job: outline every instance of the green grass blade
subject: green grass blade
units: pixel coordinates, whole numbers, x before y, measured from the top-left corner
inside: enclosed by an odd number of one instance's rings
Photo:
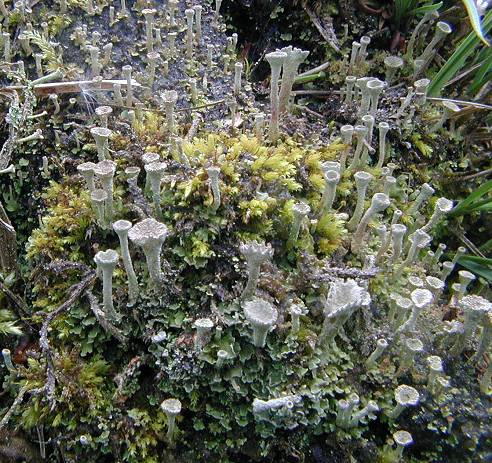
[[[472,0],[462,0],[464,4],[466,9],[472,26],[476,34],[485,45],[490,46],[489,42],[485,38],[481,26],[480,16],[477,9],[475,2]]]
[[[492,249],[492,238],[490,239],[479,247],[480,251],[485,252],[491,251]]]
[[[482,51],[489,52],[482,55],[485,57],[476,73],[472,83],[469,88],[468,93],[474,95],[484,85],[491,79],[492,67],[492,47],[488,47]]]
[[[473,204],[477,201],[483,196],[490,191],[492,191],[492,180],[489,180],[482,185],[471,193],[468,197],[461,201],[448,215],[448,217],[456,217],[464,214],[470,212],[470,208],[473,208]]]
[[[441,2],[440,2],[436,4],[431,4],[422,6],[415,9],[412,13],[416,15],[433,11],[437,11],[443,4],[442,0]]]
[[[476,34],[472,32],[463,40],[456,50],[432,80],[428,92],[429,96],[438,96],[446,83],[464,66],[466,61],[476,50],[476,49],[480,44],[480,40]],[[488,32],[492,26],[492,9],[485,16],[482,23],[482,29],[484,33]]]
[[[488,280],[488,281],[492,281],[492,259],[487,258],[483,258],[475,256],[462,256],[458,261],[459,264],[476,274]]]

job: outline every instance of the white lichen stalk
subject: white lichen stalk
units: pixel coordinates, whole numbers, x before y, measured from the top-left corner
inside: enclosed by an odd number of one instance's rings
[[[309,54],[310,53],[290,46],[281,49],[286,55],[283,66],[282,79],[282,83],[279,96],[279,112],[282,113],[286,111],[294,83],[297,76],[299,67]]]
[[[350,220],[347,224],[348,231],[352,231],[356,230],[364,211],[364,203],[367,190],[370,183],[373,179],[372,175],[364,171],[360,171],[356,173],[355,172],[354,176],[357,192],[357,197],[356,206],[353,214]]]
[[[207,174],[209,178],[211,190],[212,190],[213,198],[212,210],[215,212],[218,210],[221,204],[221,198],[220,187],[219,182],[220,168],[215,166],[211,166],[206,169]]]
[[[338,184],[340,180],[340,173],[326,166],[322,165],[322,168],[324,172],[325,187],[320,201],[318,212],[318,218],[319,218],[331,210],[336,194],[336,189]]]
[[[418,317],[422,311],[432,303],[433,299],[432,293],[426,289],[417,289],[411,292],[410,297],[412,301],[412,309],[410,317],[398,328],[397,333],[407,332],[414,331],[415,329]]]
[[[278,398],[270,399],[266,401],[256,398],[253,401],[252,409],[254,414],[260,414],[265,413],[270,411],[274,411],[284,407],[288,409],[293,408],[295,404],[300,402],[302,400],[300,396],[296,395],[290,395]]]
[[[459,334],[454,345],[452,347],[450,352],[452,356],[457,356],[461,354],[465,348],[467,341],[473,337],[478,325],[485,318],[486,314],[492,312],[492,303],[483,297],[476,295],[468,295],[461,299],[458,304],[463,312],[464,318],[464,332]]]
[[[113,223],[113,229],[118,236],[120,244],[122,258],[128,280],[128,285],[129,303],[130,307],[136,303],[139,291],[138,281],[134,269],[129,249],[128,238],[128,233],[132,226],[131,222],[126,220],[119,220]]]
[[[311,210],[308,204],[303,202],[300,202],[292,205],[293,221],[290,228],[288,242],[291,247],[297,240],[299,236],[301,225],[303,220],[307,217]]]
[[[154,288],[158,288],[162,285],[164,277],[161,267],[161,252],[162,246],[168,234],[168,228],[163,224],[152,218],[148,218],[141,221],[134,225],[130,230],[128,234],[129,239],[137,245],[141,247],[145,255],[150,279],[149,284]]]
[[[366,211],[358,225],[357,229],[352,238],[351,245],[351,249],[354,254],[357,254],[361,248],[364,238],[365,233],[369,223],[375,215],[380,213],[389,207],[390,203],[388,196],[383,193],[377,193],[372,197],[371,205]]]
[[[163,401],[160,406],[162,411],[166,414],[167,420],[167,438],[170,443],[173,443],[175,430],[175,421],[177,416],[181,413],[182,405],[178,399],[171,398]]]
[[[113,219],[113,180],[116,170],[116,163],[110,160],[106,160],[98,163],[94,170],[96,177],[98,178],[103,190],[107,193],[107,198],[105,202],[104,213],[104,221],[108,228],[111,224]]]
[[[367,306],[370,301],[370,295],[365,289],[358,285],[355,280],[350,279],[346,281],[340,280],[331,284],[325,303],[324,310],[324,320],[321,332],[319,338],[319,344],[325,347],[325,350],[334,339],[340,329],[350,317],[355,310],[363,306]]]
[[[276,142],[278,139],[280,134],[279,125],[279,116],[280,112],[279,101],[279,81],[280,75],[284,62],[287,57],[286,53],[279,51],[275,51],[265,55],[265,58],[269,64],[271,69],[270,98],[270,113],[269,138],[272,143]]]
[[[148,177],[153,200],[156,217],[159,219],[162,219],[161,199],[161,182],[163,178],[167,168],[167,164],[162,162],[152,162],[144,165],[144,168]]]
[[[405,385],[401,385],[396,388],[395,393],[395,400],[397,403],[393,410],[390,411],[388,415],[393,420],[397,419],[400,415],[407,407],[419,405],[418,404],[420,400],[420,396],[417,390],[411,386]]]
[[[246,259],[248,272],[248,278],[247,283],[241,295],[241,299],[245,300],[253,297],[256,291],[260,273],[261,265],[272,258],[273,254],[273,250],[270,244],[266,245],[255,241],[244,243],[240,246],[240,251]]]
[[[263,348],[265,345],[268,332],[275,327],[278,315],[277,309],[267,301],[258,298],[254,298],[243,303],[243,311],[245,319],[252,325],[253,331],[253,343],[256,347]]]
[[[379,339],[376,344],[376,347],[367,360],[365,364],[367,369],[371,369],[375,367],[376,367],[376,363],[388,346],[388,342],[384,339]]]
[[[108,318],[113,322],[119,321],[120,317],[116,312],[114,308],[113,301],[112,281],[113,273],[119,259],[118,253],[113,250],[109,249],[106,251],[100,251],[95,255],[94,260],[99,270],[101,271],[103,288],[103,309]]]

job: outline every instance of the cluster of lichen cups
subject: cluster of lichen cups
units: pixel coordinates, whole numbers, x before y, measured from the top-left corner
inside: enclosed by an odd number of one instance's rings
[[[362,169],[368,169],[369,127],[363,127],[365,145],[358,139],[353,153],[347,138],[348,147],[340,154],[353,161],[343,172],[341,162],[327,162],[321,165],[325,178],[325,187],[318,204],[312,207],[301,201],[292,206],[293,219],[286,246],[296,248],[301,228],[316,230],[315,223],[327,214],[337,214],[346,224],[352,254],[364,261],[363,271],[379,271],[395,283],[404,278],[408,280],[411,290],[392,293],[388,321],[395,333],[393,339],[379,339],[373,352],[365,362],[368,372],[377,370],[381,360],[389,351],[397,354],[399,366],[398,376],[412,368],[416,353],[424,349],[418,337],[418,318],[425,310],[438,305],[445,281],[457,259],[438,268],[443,246],[430,256],[425,251],[431,241],[429,233],[454,206],[447,198],[438,198],[430,219],[426,220],[419,212],[435,191],[425,183],[404,212],[396,209],[386,224],[380,215],[391,206],[391,168],[382,166],[379,179]],[[142,249],[146,257],[150,286],[155,292],[162,283],[160,258],[161,250],[169,227],[155,219],[163,216],[160,203],[162,179],[166,171],[166,165],[155,153],[147,153],[144,160],[147,190],[153,201],[155,218],[147,218],[133,225],[125,220],[116,221],[112,226],[119,236],[124,265],[128,279],[130,303],[135,303],[138,289],[128,247],[128,239]],[[239,300],[245,322],[252,327],[252,344],[260,349],[267,348],[268,334],[276,329],[279,309],[257,292],[262,264],[272,260],[274,251],[270,244],[251,241],[243,243],[238,249],[246,262],[247,280]],[[321,365],[329,362],[329,355],[338,336],[355,312],[368,307],[371,302],[370,289],[362,279],[336,279],[330,284],[324,305],[323,324],[318,337],[318,346]],[[491,312],[491,304],[479,296],[466,295],[467,286],[475,277],[467,272],[460,272],[460,284],[454,302],[463,312],[465,325],[455,322],[446,342],[451,343],[453,355],[459,355],[481,324],[482,328],[481,352],[490,344],[490,332],[484,318]],[[342,429],[353,427],[381,410],[371,399],[360,409],[358,394],[352,393],[345,399],[340,399],[336,423]],[[118,315],[113,312],[111,294],[111,274],[119,257],[115,250],[99,251],[94,260],[102,270],[103,286],[103,303],[109,319],[118,322]],[[301,402],[301,394],[292,394],[279,397],[253,400],[253,411],[259,420],[282,409],[291,409]],[[94,190],[94,177],[99,178],[107,198],[112,196],[108,172],[114,173],[114,163],[106,159],[97,164],[85,163],[78,169],[84,176],[88,188]],[[354,209],[351,216],[336,209],[337,187],[342,174],[353,177],[357,192]],[[411,386],[402,384],[395,389],[396,407],[386,412],[389,420],[396,421],[406,407],[419,405],[419,392]],[[444,375],[441,358],[431,354],[427,359],[429,368],[427,388],[432,395],[437,395],[450,384]],[[221,200],[220,165],[206,168],[213,198],[210,211],[215,214],[220,213]],[[211,318],[195,320],[195,349],[199,353],[208,342],[215,325]],[[293,337],[299,332],[300,316],[306,313],[294,305],[289,309]],[[412,442],[411,436],[402,429],[394,434],[398,454]],[[95,204],[97,220],[104,229],[112,224],[106,201],[101,213]],[[172,441],[175,414],[167,411],[169,422],[168,439]],[[366,193],[371,184],[374,192],[369,207],[365,207]],[[127,171],[137,187],[136,178],[137,168],[128,167]],[[221,365],[228,356],[227,352],[219,351],[217,361]],[[376,238],[370,230],[374,222],[378,223]],[[163,410],[168,410],[168,403],[169,399],[163,403]],[[193,162],[188,159],[186,163],[194,169]],[[398,223],[404,219],[408,226]]]
[[[392,175],[397,166],[386,163],[390,149],[387,139],[389,122],[379,121],[377,144],[373,135],[381,97],[389,83],[393,83],[404,61],[400,58],[385,59],[387,69],[385,81],[376,78],[348,76],[342,94],[344,104],[358,107],[358,124],[341,126],[339,140],[344,144],[338,159],[320,164],[325,186],[315,197],[293,196],[292,218],[285,248],[296,253],[303,235],[316,235],[317,224],[327,216],[342,222],[348,236],[343,245],[352,253],[346,270],[354,270],[353,277],[335,278],[320,290],[323,306],[321,317],[293,301],[287,309],[290,319],[290,337],[298,340],[303,323],[317,318],[322,321],[314,348],[321,368],[330,363],[330,354],[337,349],[337,340],[359,312],[366,312],[374,296],[367,275],[381,274],[397,290],[390,295],[384,321],[395,333],[391,338],[374,340],[374,350],[364,361],[367,375],[377,372],[384,358],[396,359],[398,378],[413,368],[416,355],[424,351],[424,344],[419,338],[419,318],[438,309],[446,281],[459,257],[440,264],[440,258],[445,247],[441,243],[435,252],[426,252],[432,240],[431,232],[453,207],[452,201],[442,197],[435,201],[433,214],[426,220],[424,208],[435,192],[427,183],[406,203],[395,199],[396,178]],[[113,276],[121,258],[128,284],[128,306],[137,306],[141,295],[157,295],[166,283],[162,268],[162,249],[173,225],[163,223],[162,186],[168,165],[160,154],[148,151],[140,158],[146,176],[145,185],[139,186],[140,166],[128,166],[125,171],[128,187],[151,201],[151,215],[133,224],[125,217],[115,221],[114,180],[119,165],[111,159],[111,138],[116,129],[111,129],[116,116],[134,125],[143,119],[135,93],[131,67],[126,65],[122,71],[126,85],[118,83],[113,86],[114,103],[125,108],[118,116],[108,105],[96,108],[100,125],[89,129],[96,146],[98,162],[82,162],[77,168],[89,192],[96,224],[106,232],[115,231],[121,249],[105,249],[96,253],[94,259],[102,284],[102,310],[110,325],[119,325],[125,317],[114,308]],[[274,244],[250,240],[239,245],[237,251],[243,258],[246,270],[244,288],[233,305],[241,323],[250,328],[250,342],[259,350],[268,349],[269,338],[277,335],[280,307],[259,285],[263,265],[274,259]],[[488,351],[492,340],[491,303],[479,296],[466,293],[475,276],[461,270],[451,303],[459,309],[464,321],[442,322],[441,339],[452,356],[460,356],[470,340],[480,337],[476,358]],[[294,82],[307,52],[287,47],[264,56],[271,67],[270,116],[267,138],[264,131],[265,114],[255,113],[245,131],[248,137],[274,144],[281,138],[281,115],[288,111]],[[181,129],[176,111],[179,93],[171,89],[162,93],[165,117],[162,129],[170,149],[191,176],[206,174],[212,198],[208,213],[218,215],[226,198],[220,159],[197,165],[182,150]],[[418,407],[422,395],[412,385],[400,384],[394,392],[396,405],[385,408],[371,399],[362,401],[355,391],[338,400],[335,422],[338,429],[345,431],[365,423],[382,410],[395,427],[401,414],[409,407]],[[274,422],[276,414],[302,406],[303,393],[285,385],[285,392],[277,397],[250,397],[251,409],[258,421]],[[148,9],[141,12],[145,19],[145,43],[149,65],[145,81],[153,87],[162,31],[156,35],[155,10]],[[188,60],[193,61],[203,45],[201,22],[202,9],[199,5],[185,11],[186,21],[185,53]],[[403,127],[425,103],[428,80],[415,80],[394,119]],[[427,355],[427,390],[434,398],[449,388],[450,380],[445,375],[442,359],[436,355]],[[198,357],[210,341],[216,325],[214,315],[193,320],[193,346]],[[175,420],[183,406],[177,398],[163,400],[161,407],[167,418],[167,439],[172,446],[176,435]],[[169,29],[165,63],[177,55],[175,24],[185,18],[176,18],[177,2],[169,1],[168,8]],[[436,36],[418,59],[416,77],[424,71],[447,28],[439,22]],[[242,90],[242,63],[235,63],[230,130],[236,131],[237,99]],[[364,37],[352,47],[349,69],[354,70],[365,63],[369,39]],[[412,444],[412,437],[406,430],[398,430],[392,435],[396,444],[395,458],[400,459],[404,447]],[[345,201],[346,211],[339,203],[339,184],[347,179],[355,185],[355,197]],[[144,278],[134,268],[136,250],[144,254],[148,276],[148,289],[143,289]],[[100,76],[106,59],[100,62],[98,48],[88,47],[94,77]],[[235,362],[228,351],[218,350],[216,368],[220,370],[227,361]],[[484,393],[489,393],[491,378],[490,366],[482,377],[479,385]],[[450,114],[446,111],[430,132],[441,129]],[[15,370],[7,350],[2,353],[9,371]],[[123,1],[117,18],[123,19],[129,14]],[[234,56],[233,38],[222,56]],[[206,67],[213,67],[211,49],[207,48]],[[196,100],[196,80],[191,87],[190,103]],[[82,47],[86,45],[83,30],[76,33]],[[427,345],[426,352],[437,351],[435,346]],[[420,29],[433,17],[426,15]],[[221,5],[217,1],[214,23]],[[87,9],[95,12],[90,0]],[[127,88],[124,100],[121,87]]]

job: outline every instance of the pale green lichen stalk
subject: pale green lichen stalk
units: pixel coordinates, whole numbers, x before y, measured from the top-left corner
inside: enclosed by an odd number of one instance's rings
[[[420,398],[418,391],[414,388],[410,386],[405,385],[401,385],[396,388],[395,393],[395,401],[398,403],[395,407],[388,415],[391,419],[396,420],[405,409],[406,408],[411,406],[412,407],[418,405]]]
[[[179,399],[170,398],[163,401],[160,406],[162,410],[166,415],[167,419],[167,438],[170,443],[173,443],[176,426],[175,424],[176,418],[181,412],[182,405]]]
[[[385,350],[388,346],[388,342],[384,339],[379,339],[376,344],[376,346],[375,350],[374,350],[366,361],[366,367],[368,370],[374,368],[376,365],[377,360],[379,359]]]
[[[248,272],[248,278],[247,283],[241,295],[241,299],[245,300],[253,297],[256,291],[260,273],[261,265],[272,258],[273,254],[273,250],[270,244],[267,245],[253,241],[252,242],[244,243],[240,246],[240,252],[242,253],[246,260]]]
[[[433,299],[432,293],[426,289],[415,289],[410,295],[412,303],[412,308],[410,316],[402,325],[398,328],[397,333],[413,331],[416,325],[418,317],[424,308],[428,307],[432,303]]]
[[[462,298],[459,302],[459,307],[462,309],[464,317],[464,329],[463,333],[459,335],[455,343],[452,347],[450,353],[454,356],[460,355],[465,348],[467,340],[471,338],[476,329],[478,324],[483,320],[486,314],[492,312],[492,303],[483,297],[476,295],[470,295]]]
[[[112,131],[104,127],[95,127],[91,129],[91,133],[94,138],[96,145],[98,156],[99,161],[103,161],[109,158],[109,143],[108,141]]]
[[[353,427],[358,425],[360,421],[366,417],[371,415],[379,411],[379,407],[376,402],[371,400],[372,401],[369,401],[365,407],[358,412],[353,415],[349,423],[349,427]]]
[[[280,75],[284,62],[287,57],[286,53],[279,51],[275,51],[265,55],[265,58],[270,65],[271,69],[270,98],[270,114],[269,137],[271,142],[276,142],[280,135],[279,126],[279,115],[280,111],[279,102],[279,81]]]
[[[424,348],[423,343],[419,339],[413,338],[407,338],[403,341],[403,345],[399,354],[399,367],[396,373],[397,377],[401,375],[412,367],[414,366],[415,359],[416,355],[422,352]]]
[[[209,340],[211,332],[214,326],[214,324],[212,320],[208,318],[201,318],[194,321],[194,326],[196,330],[194,341],[195,350],[199,351],[202,350]]]
[[[128,233],[132,226],[131,222],[124,220],[119,220],[113,223],[113,229],[118,236],[120,244],[121,254],[128,280],[129,305],[134,305],[137,300],[139,289],[137,278],[133,266],[128,243]]]
[[[357,197],[356,206],[352,216],[350,220],[347,224],[348,230],[352,231],[356,230],[364,211],[364,203],[367,189],[370,183],[373,179],[372,175],[364,171],[360,171],[356,173],[355,172],[354,176],[357,192]]]
[[[295,404],[301,402],[301,397],[296,395],[290,395],[283,397],[271,399],[266,401],[256,398],[253,401],[252,408],[255,415],[261,414],[269,411],[273,411],[285,407],[289,409],[293,408]]]
[[[350,317],[356,309],[369,304],[370,300],[370,296],[368,292],[358,285],[355,280],[350,279],[346,281],[338,281],[331,284],[325,303],[324,310],[324,320],[319,339],[319,343],[326,348],[334,339],[340,329]]]
[[[364,238],[365,233],[369,223],[375,215],[382,212],[389,207],[390,203],[388,196],[383,193],[377,193],[372,197],[371,205],[366,211],[359,223],[356,231],[353,236],[351,243],[351,249],[353,253],[357,254],[361,248]]]
[[[281,52],[285,53],[286,55],[283,65],[282,78],[282,83],[279,96],[279,112],[282,113],[286,111],[287,107],[294,83],[298,73],[299,66],[306,59],[310,52],[289,46],[281,49]]]
[[[112,292],[113,285],[112,281],[115,268],[119,259],[118,253],[113,250],[109,249],[106,251],[100,251],[95,255],[94,260],[102,275],[103,291],[103,309],[108,318],[113,322],[119,321],[120,317],[115,311],[113,303],[113,290]]]
[[[106,192],[107,196],[104,207],[104,222],[108,228],[111,224],[113,219],[113,180],[116,170],[116,163],[107,159],[106,161],[100,161],[96,166],[94,170],[96,176],[99,180],[101,184],[103,190]]]
[[[340,180],[340,173],[328,167],[323,166],[322,164],[322,168],[324,171],[325,187],[320,201],[318,213],[318,218],[330,211],[333,205],[335,199],[337,186]]]
[[[305,313],[302,306],[301,306],[297,304],[291,304],[288,310],[289,313],[291,317],[291,333],[295,335],[298,334],[300,327],[300,316],[304,314]]]
[[[211,191],[212,189],[213,199],[212,209],[215,213],[219,209],[221,202],[221,198],[219,182],[220,168],[212,166],[206,169],[210,181]]]
[[[150,185],[156,217],[159,219],[162,219],[161,199],[161,182],[164,175],[166,171],[167,164],[162,162],[150,162],[152,163],[145,164],[144,168],[148,177],[148,182]]]
[[[253,344],[257,347],[261,348],[265,347],[268,332],[275,326],[278,315],[277,309],[267,301],[257,298],[252,299],[243,303],[243,311],[245,319],[250,323],[253,329]]]
[[[4,361],[5,365],[7,368],[9,372],[16,372],[16,369],[13,364],[10,350],[6,348],[2,349],[2,354]]]
[[[145,255],[150,279],[149,282],[152,287],[157,288],[162,285],[164,277],[161,267],[161,252],[162,246],[168,234],[168,228],[163,224],[152,218],[148,218],[141,221],[134,225],[129,231],[128,235],[129,239],[142,249]]]
[[[96,164],[89,162],[85,162],[77,166],[77,170],[83,177],[86,183],[86,186],[90,193],[95,190],[95,183],[94,181]]]
[[[409,432],[403,430],[399,430],[393,434],[393,438],[397,446],[395,454],[395,462],[399,462],[403,455],[403,450],[407,447],[413,443],[413,438]]]
[[[303,202],[300,202],[292,205],[293,221],[290,228],[288,242],[291,247],[296,241],[297,241],[303,220],[307,217],[311,210],[308,204]]]

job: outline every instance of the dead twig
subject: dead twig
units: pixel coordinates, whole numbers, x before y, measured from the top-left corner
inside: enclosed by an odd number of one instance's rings
[[[319,113],[315,111],[312,110],[306,106],[295,104],[294,107],[302,111],[304,111],[313,116],[322,120],[325,120],[325,117]]]
[[[50,409],[53,410],[55,406],[55,401],[54,397],[56,382],[55,369],[53,359],[53,354],[50,348],[48,337],[48,330],[52,321],[69,309],[86,289],[93,283],[96,278],[96,273],[92,270],[85,274],[81,281],[69,289],[69,296],[67,300],[56,309],[48,314],[39,332],[40,337],[39,342],[42,352],[46,359],[46,381],[44,387],[31,391],[37,395],[45,392],[47,400],[50,404]]]
[[[472,101],[468,101],[452,99],[448,98],[432,97],[427,97],[428,100],[435,101],[448,101],[454,103],[458,105],[470,106],[475,108],[488,110],[492,110],[492,106],[490,105],[479,103]]]
[[[102,311],[96,298],[90,289],[85,290],[85,294],[89,301],[90,307],[96,318],[99,323],[105,331],[112,335],[122,343],[124,344],[128,341],[121,330],[120,330],[108,321],[103,311]]]
[[[112,91],[115,84],[127,85],[127,80],[103,80],[99,82],[91,81],[80,81],[58,82],[47,83],[34,85],[32,89],[36,96],[47,96],[51,94],[80,93],[88,90],[93,91],[101,90],[102,91]],[[4,89],[10,91],[18,91],[25,90],[27,86],[9,86]],[[132,80],[131,87],[141,87],[141,84],[134,80]]]
[[[444,179],[445,182],[454,182],[457,180],[469,180],[485,176],[492,174],[492,168],[488,169],[471,174],[465,173],[457,173],[453,175],[449,175],[447,179]]]
[[[29,383],[26,383],[19,391],[19,392],[13,403],[0,422],[0,430],[4,428],[8,423],[8,422],[15,411],[22,401],[25,395],[29,390]]]
[[[303,3],[303,8],[306,12],[310,18],[312,22],[317,29],[330,46],[336,51],[340,53],[340,50],[337,38],[333,28],[333,21],[330,16],[326,16],[325,25],[324,25],[313,10],[305,3]]]

